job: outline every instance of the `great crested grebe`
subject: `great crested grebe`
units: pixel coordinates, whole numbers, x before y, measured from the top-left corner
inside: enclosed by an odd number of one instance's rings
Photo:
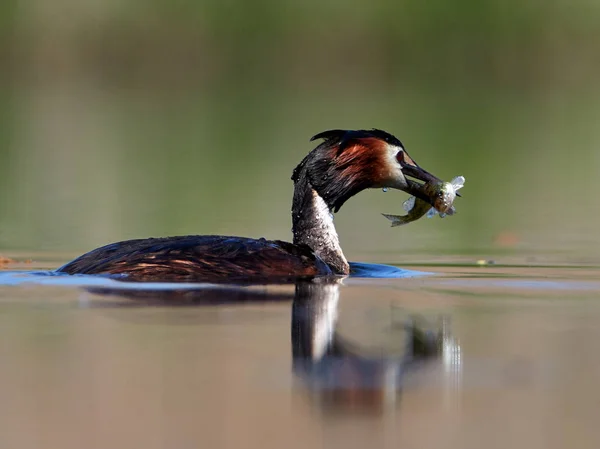
[[[409,176],[426,183],[441,181],[418,166],[405,150],[400,140],[385,131],[375,129],[370,130],[329,130],[316,135],[310,140],[323,139],[322,143],[310,152],[293,171],[294,192],[292,206],[293,244],[284,241],[225,236],[185,236],[129,240],[111,244],[93,250],[59,268],[58,273],[122,275],[124,280],[139,281],[220,282],[268,282],[324,275],[350,275],[350,267],[342,251],[332,217],[350,197],[367,188],[391,188],[405,191],[432,204],[435,199],[428,196],[423,184],[407,178]]]

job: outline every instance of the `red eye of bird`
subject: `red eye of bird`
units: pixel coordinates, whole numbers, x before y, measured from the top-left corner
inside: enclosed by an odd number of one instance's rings
[[[408,165],[415,166],[417,165],[410,157],[405,151],[401,150],[397,153],[396,158],[397,160],[400,164],[402,166]]]

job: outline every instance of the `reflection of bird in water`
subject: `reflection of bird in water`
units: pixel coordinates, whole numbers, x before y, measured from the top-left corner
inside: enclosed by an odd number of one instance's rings
[[[395,402],[406,374],[419,372],[418,368],[428,361],[443,357],[444,363],[449,356],[450,367],[456,367],[456,358],[458,346],[448,334],[448,329],[445,324],[442,329],[432,330],[419,317],[407,316],[400,326],[394,326],[394,334],[403,339],[401,350],[371,356],[360,348],[360,343],[350,343],[336,331],[340,290],[339,280],[328,278],[297,282],[293,293],[287,288],[279,287],[257,288],[253,287],[217,286],[185,290],[150,290],[105,289],[95,292],[114,296],[114,300],[90,301],[91,306],[106,307],[109,314],[112,307],[136,307],[159,306],[162,313],[132,314],[114,313],[114,318],[175,325],[183,324],[192,325],[203,324],[206,314],[197,315],[186,312],[187,308],[219,304],[233,304],[292,301],[291,333],[293,372],[308,390],[310,396],[328,409],[380,411],[387,405]],[[457,377],[450,373],[450,378]]]
[[[350,266],[342,251],[332,217],[349,198],[367,188],[391,188],[405,191],[429,203],[433,203],[435,199],[425,185],[441,181],[417,165],[397,138],[381,130],[332,130],[323,132],[312,138],[324,140],[303,159],[293,172],[294,190],[292,206],[293,243],[260,239],[226,236],[187,236],[132,240],[110,244],[89,252],[59,268],[56,272],[71,274],[107,274],[123,276],[123,280],[142,281],[194,282],[279,282],[319,275],[350,274]]]
[[[296,292],[292,310],[292,330],[291,330],[294,372],[314,394],[318,398],[321,405],[338,409],[381,410],[386,404],[394,402],[400,390],[402,377],[408,370],[419,367],[423,362],[441,357],[451,340],[446,325],[436,331],[428,330],[419,324],[420,320],[410,316],[403,325],[404,351],[394,354],[373,356],[363,355],[357,344],[352,344],[342,338],[336,331],[337,308],[339,295],[339,286],[334,283],[301,283],[296,285]]]

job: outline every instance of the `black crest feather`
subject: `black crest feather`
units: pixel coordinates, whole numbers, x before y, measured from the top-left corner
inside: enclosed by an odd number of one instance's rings
[[[390,144],[404,148],[404,147],[401,141],[393,135],[385,131],[374,128],[370,130],[344,130],[338,129],[325,131],[317,134],[309,140],[312,141],[319,139],[323,139],[327,142],[331,142],[333,144],[339,144],[338,154],[342,152],[346,148],[351,145],[351,143],[357,139],[373,137],[380,139]]]

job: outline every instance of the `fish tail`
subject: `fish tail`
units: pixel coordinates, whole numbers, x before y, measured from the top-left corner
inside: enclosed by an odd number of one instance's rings
[[[383,216],[392,222],[391,225],[391,227],[401,226],[402,225],[406,223],[402,221],[399,216],[395,215],[385,214],[382,213]]]

